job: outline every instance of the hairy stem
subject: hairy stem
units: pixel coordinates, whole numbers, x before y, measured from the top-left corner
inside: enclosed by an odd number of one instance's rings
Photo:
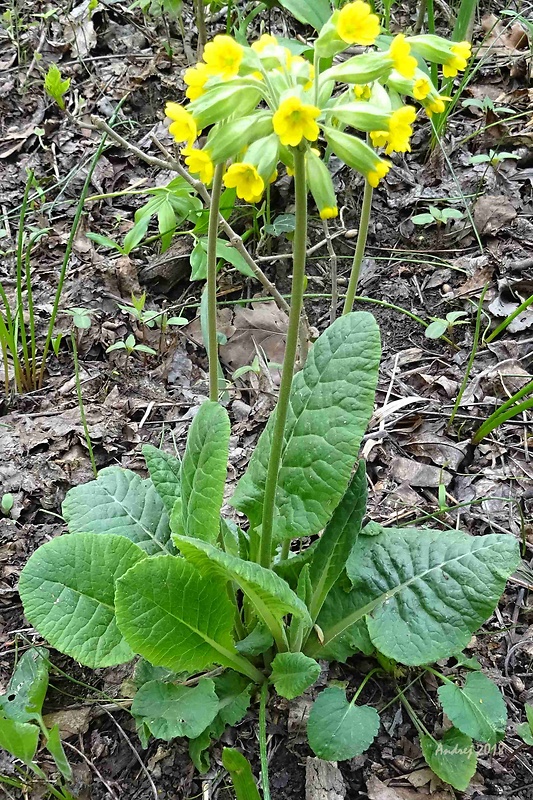
[[[78,350],[75,332],[71,333],[71,340],[74,365],[76,389],[81,419],[92,468],[95,479],[99,477],[96,463],[86,416],[82,392],[80,378]]]
[[[258,563],[267,568],[271,567],[272,551],[272,539],[276,490],[283,445],[284,434],[297,349],[300,318],[303,301],[305,274],[307,230],[307,198],[304,151],[293,147],[295,189],[296,223],[293,244],[293,271],[290,312],[284,360],[278,400],[273,428],[271,449],[265,486],[261,533],[260,558]]]
[[[222,163],[215,168],[210,203],[210,209],[208,231],[207,260],[207,295],[208,317],[208,340],[207,345],[209,365],[209,399],[217,402],[218,396],[217,323],[216,318],[216,271],[217,263],[216,248],[218,232],[218,221],[224,164]]]
[[[343,315],[352,311],[355,297],[357,292],[361,266],[365,250],[372,203],[373,189],[369,182],[365,181],[359,228],[355,252],[347,291],[343,311]]]
[[[266,719],[266,706],[268,698],[268,683],[266,682],[261,686],[259,717],[259,740],[260,752],[261,774],[261,781],[264,800],[270,800],[269,778],[268,765],[267,742]]]

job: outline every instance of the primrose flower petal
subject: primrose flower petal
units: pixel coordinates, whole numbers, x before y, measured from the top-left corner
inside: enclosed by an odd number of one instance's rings
[[[380,24],[378,16],[371,13],[371,6],[362,0],[355,0],[355,2],[349,3],[341,8],[339,12],[336,24],[336,29],[337,33],[342,40],[349,44],[372,45],[379,34],[380,28]]]
[[[325,220],[335,218],[338,216],[338,207],[334,206],[335,207],[325,207],[319,212],[321,220]]]
[[[181,149],[181,153],[185,158],[185,162],[190,172],[199,176],[200,180],[206,185],[210,184],[213,178],[214,172],[214,166],[209,153],[207,150],[197,149],[189,145]]]
[[[205,84],[209,78],[210,74],[206,64],[199,62],[195,67],[191,67],[185,70],[183,77],[184,82],[188,87],[185,94],[190,100],[194,100],[204,94],[204,88]]]
[[[315,120],[320,114],[320,109],[312,105],[303,103],[299,97],[291,96],[282,101],[278,109],[273,116],[273,128],[283,145],[296,146],[305,138],[310,141],[315,141],[319,134],[319,129]]]
[[[413,84],[413,90],[412,88],[413,97],[418,100],[423,100],[430,94],[432,87],[430,80],[426,78],[420,78],[415,80]]]
[[[471,57],[471,44],[465,41],[451,46],[451,52],[450,59],[443,66],[443,73],[444,77],[455,77],[460,71],[464,71],[466,68],[468,59]]]
[[[440,95],[434,92],[428,96],[423,104],[427,114],[430,118],[434,114],[439,114],[445,112],[445,103],[451,101],[451,97]]]
[[[268,34],[263,34],[256,42],[252,43],[251,48],[253,50],[260,55],[269,45],[277,46],[278,42],[275,36]]]
[[[210,75],[219,75],[222,79],[227,80],[237,75],[243,58],[244,52],[243,47],[234,40],[231,36],[225,35],[218,35],[211,41],[206,44],[203,57]]]
[[[369,100],[371,96],[372,90],[371,86],[368,84],[364,84],[362,85],[354,84],[353,89],[355,96],[358,100]]]
[[[243,162],[239,162],[231,165],[224,176],[223,180],[227,188],[235,188],[239,198],[252,203],[257,202],[261,197],[264,190],[264,182],[254,165]]]
[[[395,69],[403,76],[410,79],[414,76],[417,65],[417,61],[415,57],[410,54],[411,48],[409,44],[406,40],[404,34],[398,34],[392,41],[389,51],[389,55],[393,62]]]
[[[381,160],[375,164],[374,169],[368,172],[366,176],[367,180],[373,188],[377,187],[380,181],[388,172],[390,168],[390,163],[385,161]]]
[[[168,102],[165,107],[165,115],[173,121],[169,127],[169,131],[177,142],[186,142],[190,144],[196,139],[198,132],[196,123],[191,113],[187,111],[184,107],[174,102]]]

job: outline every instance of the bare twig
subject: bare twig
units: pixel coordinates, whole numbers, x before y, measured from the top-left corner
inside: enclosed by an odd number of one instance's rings
[[[107,791],[113,800],[119,800],[118,796],[102,775],[94,763],[79,749],[67,741],[63,740],[62,744],[75,752],[78,756],[82,758],[88,766],[92,769]]]

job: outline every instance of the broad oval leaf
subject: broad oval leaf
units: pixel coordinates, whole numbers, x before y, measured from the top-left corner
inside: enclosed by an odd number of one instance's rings
[[[0,710],[6,717],[19,722],[27,722],[40,718],[41,713],[48,686],[48,677],[49,665],[48,661],[49,651],[43,647],[35,647],[23,653],[7,686],[6,693],[0,696]]]
[[[332,9],[329,0],[280,0],[280,5],[287,9],[296,19],[304,24],[310,25],[319,31],[332,14]]]
[[[201,405],[189,429],[185,454],[183,460],[181,474],[182,484],[181,488],[183,523],[184,529],[188,536],[211,542],[217,541],[220,528],[220,510],[222,506],[227,467],[230,432],[230,422],[226,411],[218,402],[208,401]]]
[[[455,728],[450,728],[443,736],[440,742],[427,735],[420,735],[420,743],[425,760],[433,772],[442,780],[451,785],[459,791],[465,791],[476,770],[477,759],[471,738],[463,734]]]
[[[271,631],[275,639],[282,638],[281,621],[286,614],[293,614],[311,624],[307,607],[290,588],[286,582],[272,571],[259,565],[228,554],[206,542],[188,537],[173,536],[174,542],[186,559],[193,564],[206,579],[212,576],[222,578],[226,581],[234,581],[242,590],[252,603],[254,609]]]
[[[131,709],[132,714],[146,724],[154,737],[168,741],[179,736],[194,738],[198,736],[207,728],[217,715],[219,708],[219,701],[215,691],[214,681],[202,678],[195,687],[160,682],[156,680],[144,684],[135,695]]]
[[[190,564],[180,557],[162,556],[144,560],[128,571],[117,583],[116,596],[117,622],[122,633],[132,649],[156,666],[163,666],[176,672],[198,672],[215,663],[231,667],[256,681],[262,679],[262,675],[236,651],[232,637],[234,607],[227,595],[223,581],[214,577],[205,578]]]
[[[278,653],[272,663],[272,671],[270,679],[279,695],[290,700],[300,695],[318,679],[321,671],[320,665],[313,659],[306,656],[300,652]]]
[[[181,465],[178,459],[170,454],[151,445],[147,444],[143,446],[142,451],[152,482],[157,492],[161,498],[168,514],[171,515],[176,499],[180,498],[180,477]]]
[[[438,694],[443,710],[455,726],[463,733],[474,739],[494,745],[504,738],[507,721],[507,708],[502,694],[496,685],[481,672],[467,674],[465,684],[462,688],[452,683],[447,683],[439,687]]]
[[[379,716],[376,710],[369,706],[359,706],[347,701],[344,690],[339,687],[330,686],[319,695],[310,712],[307,728],[309,744],[318,757],[329,761],[349,759],[364,752],[371,744],[377,734],[379,727]]]
[[[168,551],[172,549],[168,516],[162,501],[154,486],[150,480],[143,480],[135,472],[117,467],[109,467],[100,471],[97,480],[74,487],[67,494],[62,506],[63,514],[68,524],[70,533],[81,533],[114,534],[126,537],[143,549],[149,555]]]
[[[28,765],[31,764],[36,752],[40,734],[40,730],[38,726],[30,723],[24,723],[5,717],[0,711],[0,748],[8,752]]]
[[[511,536],[494,534],[475,537],[456,531],[405,529],[384,529],[380,536],[361,536],[348,561],[347,571],[354,588],[346,593],[343,604],[337,610],[327,602],[317,621],[323,632],[326,645],[349,631],[350,627],[365,619],[372,644],[384,655],[407,665],[419,665],[432,662],[457,652],[466,646],[472,634],[492,613],[503,591],[507,579],[519,563],[520,557],[517,541]],[[312,646],[305,651],[317,657],[317,648]]]
[[[88,533],[62,536],[45,543],[31,556],[21,573],[19,584],[19,592],[27,619],[53,647],[91,668],[106,667],[128,662],[134,655],[117,626],[115,616],[115,586],[117,579],[147,557],[141,549],[124,537],[110,534],[106,536]]]
[[[353,312],[338,319],[320,336],[311,349],[304,368],[293,379],[276,496],[274,534],[276,541],[299,536],[310,536],[322,530],[346,491],[362,438],[372,413],[380,355],[379,329],[371,314],[364,312]],[[261,436],[245,473],[239,482],[231,502],[233,506],[247,515],[252,527],[258,529],[261,523],[265,485],[275,414],[272,414]]]

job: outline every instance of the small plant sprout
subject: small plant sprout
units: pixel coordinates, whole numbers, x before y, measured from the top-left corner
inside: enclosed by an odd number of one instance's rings
[[[525,744],[529,746],[533,746],[533,705],[527,703],[525,706],[526,717],[527,721],[518,725],[516,729],[517,734],[521,737]]]
[[[14,498],[13,494],[9,493],[4,493],[0,500],[0,510],[2,514],[6,516],[10,514],[14,504]]]
[[[65,103],[64,98],[69,89],[71,83],[70,78],[63,80],[59,69],[55,63],[50,65],[44,80],[44,88],[47,95],[56,102],[61,110],[65,110]]]
[[[446,226],[452,219],[458,220],[463,219],[464,215],[460,210],[453,208],[445,208],[441,210],[434,206],[429,206],[426,213],[417,214],[410,219],[415,225],[427,227],[435,224],[439,228],[444,225]]]
[[[156,351],[152,348],[143,344],[137,344],[134,335],[130,334],[126,339],[115,342],[106,349],[106,353],[110,353],[115,351],[124,350],[127,352],[128,357],[134,352],[143,353],[149,355],[156,355]]]
[[[445,318],[439,318],[433,317],[431,322],[425,330],[425,337],[431,339],[437,339],[447,334],[453,339],[453,330],[456,326],[468,324],[468,323],[460,318],[467,316],[467,312],[461,311],[453,311],[447,313]]]
[[[487,96],[482,99],[480,98],[469,98],[462,101],[462,106],[466,108],[476,108],[485,113],[485,114],[489,111],[499,115],[504,114],[516,114],[515,110],[509,107],[501,106],[495,106],[493,100]]]
[[[77,329],[86,330],[90,328],[92,323],[92,318],[94,311],[85,308],[77,307],[73,307],[69,309],[65,309],[65,313],[72,317],[73,324]]]
[[[514,153],[502,151],[501,152],[490,150],[488,154],[479,154],[471,156],[469,160],[470,164],[474,165],[486,163],[491,165],[494,168],[498,168],[502,161],[507,160],[519,160],[520,156]]]

